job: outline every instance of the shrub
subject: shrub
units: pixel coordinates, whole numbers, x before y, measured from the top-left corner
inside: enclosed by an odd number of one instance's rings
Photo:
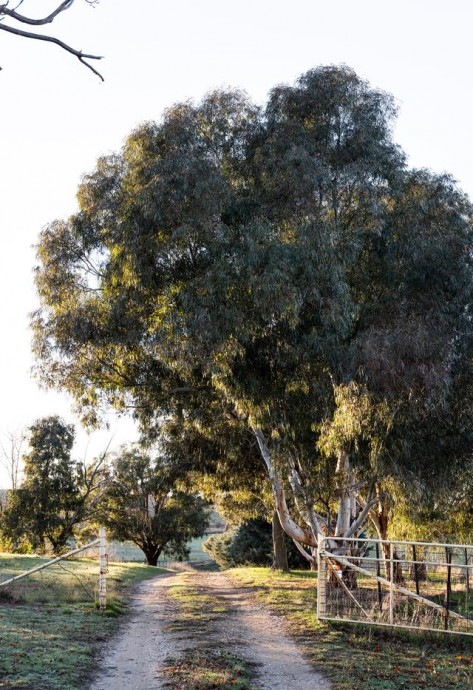
[[[223,569],[242,565],[265,566],[271,567],[273,560],[272,531],[270,523],[262,519],[253,519],[245,522],[236,529],[217,535],[213,535],[203,544],[203,548],[216,562]],[[289,538],[287,538],[288,559],[290,568],[307,568],[308,564]]]

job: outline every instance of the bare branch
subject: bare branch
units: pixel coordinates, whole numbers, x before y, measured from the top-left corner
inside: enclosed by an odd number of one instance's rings
[[[0,15],[8,16],[22,23],[25,23],[31,25],[43,25],[54,22],[53,21],[57,15],[71,7],[75,0],[64,0],[51,14],[43,18],[37,19],[32,19],[17,12],[16,9],[8,9],[8,2],[0,6]]]
[[[56,8],[55,10],[45,17],[37,19],[32,18],[18,12],[18,7],[23,4],[21,0],[13,10],[8,7],[9,3],[0,4],[0,30],[19,36],[30,39],[48,42],[56,45],[75,56],[83,64],[95,74],[104,82],[103,76],[87,61],[92,60],[99,60],[103,57],[85,53],[81,50],[75,49],[63,41],[55,37],[28,31],[4,23],[3,19],[8,18],[23,24],[37,26],[41,26],[52,23],[59,14],[69,9],[76,0],[63,0]],[[88,4],[95,5],[99,0],[85,0]]]
[[[13,34],[27,38],[49,42],[57,45],[66,51],[77,57],[81,63],[87,67],[103,81],[105,80],[102,75],[92,66],[85,60],[100,60],[104,56],[98,56],[90,54],[86,54],[79,50],[73,48],[59,39],[51,36],[38,34],[14,28],[4,24],[0,24],[0,30],[6,31]]]

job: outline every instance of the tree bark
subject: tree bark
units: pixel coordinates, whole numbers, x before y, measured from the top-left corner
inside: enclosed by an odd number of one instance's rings
[[[285,533],[281,525],[277,511],[274,511],[272,519],[273,558],[273,569],[281,570],[285,572],[289,571],[286,542],[285,539]]]
[[[147,564],[147,565],[157,567],[160,552],[156,553],[157,552],[154,552],[150,553],[145,553]]]
[[[287,504],[282,480],[272,461],[270,453],[261,429],[257,428],[253,428],[253,432],[256,437],[261,455],[266,465],[274,496],[277,510],[281,526],[288,535],[296,541],[312,546],[317,547],[317,537],[310,531],[302,528],[291,518]]]
[[[385,543],[388,539],[389,511],[379,498],[376,510],[371,508],[370,513],[370,517],[374,525],[380,540],[382,540],[381,547],[385,563],[386,577],[388,580],[391,575],[390,552],[390,548],[389,544]],[[404,580],[402,569],[402,562],[395,560],[399,558],[396,548],[394,548],[393,555],[394,562],[393,565],[393,581],[397,584],[401,584]]]
[[[337,460],[336,475],[337,473],[337,482],[339,493],[339,507],[335,532],[335,536],[342,537],[348,533],[351,525],[355,518],[355,509],[353,491],[352,485],[353,481],[352,472],[350,467],[349,454],[345,451],[341,451]]]

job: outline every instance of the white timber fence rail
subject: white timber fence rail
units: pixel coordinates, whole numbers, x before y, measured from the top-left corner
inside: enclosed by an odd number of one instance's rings
[[[318,556],[318,582],[317,619],[425,630],[473,636],[473,545],[404,541],[379,540],[364,538],[323,537],[319,543]]]
[[[2,593],[17,587],[20,583],[23,586],[23,594],[19,596],[30,602],[37,601],[41,602],[54,601],[58,589],[65,590],[64,583],[58,583],[59,575],[67,575],[68,586],[69,592],[68,601],[77,601],[80,597],[80,591],[84,592],[91,598],[97,601],[100,610],[105,610],[107,602],[108,549],[105,528],[101,526],[98,538],[86,544],[53,559],[0,581],[0,602]],[[94,562],[89,560],[82,562],[74,558],[80,554],[95,557]],[[64,594],[62,590],[60,599],[64,600]],[[97,575],[97,556],[99,566]],[[99,592],[97,597],[94,592]],[[30,587],[25,583],[31,583]]]

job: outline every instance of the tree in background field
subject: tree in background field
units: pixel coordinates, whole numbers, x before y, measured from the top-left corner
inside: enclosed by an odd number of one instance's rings
[[[0,30],[25,38],[53,43],[78,58],[80,62],[87,67],[103,81],[101,74],[87,61],[92,60],[101,60],[100,56],[84,53],[80,50],[75,49],[61,40],[48,34],[38,33],[37,28],[50,24],[63,12],[71,8],[75,0],[64,0],[59,3],[55,2],[51,2],[51,11],[46,15],[39,18],[35,18],[18,11],[20,6],[24,4],[26,0],[20,0],[20,2],[11,3],[7,2],[0,4]],[[99,0],[85,0],[86,3],[92,6],[98,4]],[[36,27],[34,31],[28,30],[24,28],[25,26]]]
[[[47,551],[51,547],[54,553],[62,550],[73,536],[78,526],[94,517],[99,505],[102,494],[108,481],[105,453],[91,464],[80,463],[70,459],[74,436],[74,427],[63,422],[57,415],[39,420],[29,428],[29,452],[24,455],[23,479],[16,490],[9,491],[6,509],[2,512],[1,527],[2,534],[14,545],[29,542],[34,550]]]
[[[245,427],[265,466],[279,520],[287,534],[313,550],[322,536],[353,537],[379,509],[384,483],[393,482],[407,496],[415,496],[414,486],[436,482],[436,472],[455,457],[459,468],[465,462],[472,418],[471,389],[472,208],[448,177],[406,168],[404,155],[392,140],[393,101],[387,94],[373,89],[347,67],[331,67],[312,69],[293,85],[273,88],[265,109],[256,108],[241,92],[214,92],[197,105],[184,103],[167,110],[161,123],[146,123],[133,132],[120,153],[99,160],[95,172],[85,177],[78,193],[80,211],[66,221],[56,221],[43,231],[38,248],[37,283],[42,305],[33,321],[39,373],[45,383],[65,389],[75,397],[89,424],[96,421],[102,405],[133,410],[147,434],[157,430],[165,419],[183,420],[200,431],[209,426],[224,433],[229,417]]]
[[[179,488],[178,479],[175,469],[158,457],[154,458],[137,448],[122,449],[113,463],[113,480],[107,493],[105,504],[103,522],[108,526],[110,537],[122,541],[130,540],[142,550],[149,565],[156,566],[162,553],[177,559],[185,558],[188,554],[187,542],[203,535],[208,524],[209,513],[206,501],[196,494],[188,493]]]
[[[20,428],[13,431],[8,431],[3,434],[3,441],[0,441],[0,463],[6,471],[10,482],[11,487],[14,491],[18,486],[21,474],[23,449],[27,439],[27,433],[25,429]]]

